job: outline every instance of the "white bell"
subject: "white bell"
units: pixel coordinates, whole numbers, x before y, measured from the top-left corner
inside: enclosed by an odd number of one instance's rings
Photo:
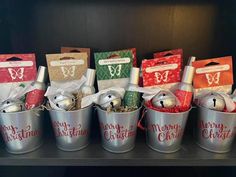
[[[154,107],[159,108],[174,108],[172,107],[176,106],[176,104],[177,102],[175,97],[170,93],[166,91],[160,91],[159,93],[155,95],[152,99],[152,103]]]
[[[19,112],[25,110],[24,104],[21,100],[17,99],[16,100],[10,99],[5,101],[0,105],[0,112],[7,113],[15,112]]]
[[[56,106],[57,107],[66,111],[71,110],[74,106],[75,108],[75,102],[76,104],[75,97],[75,96],[69,93],[63,93],[65,94],[60,94],[54,95],[51,99],[51,100]]]
[[[100,95],[98,100],[98,104],[104,109],[111,108],[117,108],[121,106],[121,95],[118,93],[114,91],[107,91],[109,92]]]
[[[218,111],[223,111],[223,110],[225,107],[225,103],[224,98],[219,94],[215,93],[211,93],[205,96],[201,99],[200,100],[200,105],[206,108]]]

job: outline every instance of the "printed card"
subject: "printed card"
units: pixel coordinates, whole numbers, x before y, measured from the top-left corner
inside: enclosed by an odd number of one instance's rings
[[[225,92],[226,93],[230,93],[232,88],[233,80],[233,76],[232,57],[230,56],[225,56],[227,57],[216,58],[197,61],[193,62],[192,64],[195,68],[195,73],[193,81],[193,85],[196,92],[205,89]]]
[[[1,89],[0,96],[0,100],[4,100],[7,99],[10,94],[14,89],[18,89],[20,87],[24,88],[31,84],[36,79],[37,71],[35,58],[35,54],[1,54],[0,57],[0,91]]]
[[[90,67],[90,63],[91,57],[90,59],[91,49],[89,48],[85,48],[71,47],[61,47],[61,53],[87,53],[88,57],[88,58],[87,62],[89,68]]]
[[[98,86],[99,90],[102,90],[113,86],[122,87],[126,87],[128,83],[130,75],[130,71],[133,63],[132,55],[131,51],[125,50],[124,51],[106,52],[96,53],[94,54],[95,58],[96,71],[97,75]]]
[[[174,50],[170,50],[161,52],[157,52],[153,54],[154,56],[154,58],[159,58],[167,56],[176,55],[181,55],[181,67],[182,69],[183,54],[183,49],[172,49]]]
[[[0,55],[0,83],[8,83],[17,82],[34,81],[36,77],[37,72],[35,58],[35,54],[4,54]]]
[[[160,87],[164,89],[174,89],[175,86],[180,82],[181,78],[180,74],[181,70],[181,64],[182,58],[181,60],[181,55],[177,54],[179,55],[175,55],[158,58],[147,60],[143,60],[142,63],[143,84],[144,87]]]
[[[88,57],[87,53],[65,53],[61,54],[47,54],[46,56],[49,74],[50,81],[62,81],[79,80],[85,72],[87,68],[87,57]]]

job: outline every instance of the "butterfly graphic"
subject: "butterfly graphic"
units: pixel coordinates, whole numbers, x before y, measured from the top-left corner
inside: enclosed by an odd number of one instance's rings
[[[157,83],[166,82],[168,81],[168,77],[169,71],[164,71],[162,74],[158,72],[155,72],[156,81]]]
[[[76,66],[73,66],[69,67],[61,67],[61,68],[64,78],[66,78],[70,76],[72,77],[76,74],[75,73]]]
[[[24,73],[24,68],[20,68],[15,70],[16,69],[8,68],[8,71],[13,81],[14,80],[18,78],[19,79],[23,79]]]
[[[216,72],[218,73],[211,74],[209,73],[205,74],[208,84],[208,85],[212,85],[214,83],[215,84],[219,84],[220,76],[220,72]]]
[[[120,76],[121,72],[122,65],[113,66],[109,65],[108,67],[111,77],[118,76]]]

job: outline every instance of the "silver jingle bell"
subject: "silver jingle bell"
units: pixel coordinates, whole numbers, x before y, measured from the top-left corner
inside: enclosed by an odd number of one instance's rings
[[[10,99],[5,101],[0,105],[0,112],[5,113],[10,113],[24,111],[25,109],[24,104],[21,100],[17,99],[16,100]]]
[[[100,95],[98,99],[98,103],[103,109],[112,108],[119,108],[121,105],[121,95],[118,93],[114,91],[107,91],[109,92]]]
[[[76,100],[74,95],[70,93],[65,93],[63,94],[57,94],[53,96],[51,100],[56,106],[57,107],[66,111],[70,110],[74,107],[75,107]]]
[[[152,105],[157,108],[171,108],[175,107],[177,102],[176,99],[170,92],[166,91],[161,91],[153,97],[151,101],[152,101]]]
[[[225,107],[225,102],[223,98],[220,94],[216,93],[211,93],[203,97],[200,101],[200,105],[206,108],[213,110],[219,111],[223,111],[223,110]]]

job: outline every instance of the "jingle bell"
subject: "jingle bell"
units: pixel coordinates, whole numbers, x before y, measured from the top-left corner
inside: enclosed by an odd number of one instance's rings
[[[114,91],[107,91],[109,92],[100,95],[98,100],[98,104],[104,109],[111,108],[117,108],[121,106],[121,95],[118,93]]]
[[[155,95],[152,99],[152,105],[157,108],[174,108],[172,107],[176,106],[176,102],[177,102],[175,97],[170,93],[166,91],[160,91],[159,93]]]
[[[225,102],[223,98],[220,94],[215,93],[211,93],[203,97],[200,101],[200,105],[206,108],[218,111],[223,111],[223,110],[225,107]]]
[[[75,97],[75,96],[69,93],[63,93],[65,94],[60,94],[54,95],[52,99],[51,100],[56,106],[57,107],[66,111],[71,110],[74,106],[75,108],[75,102],[76,104]]]
[[[18,99],[14,100],[12,99],[11,99],[4,101],[0,106],[0,112],[4,113],[8,113],[17,112],[23,111],[25,110],[24,103]]]

